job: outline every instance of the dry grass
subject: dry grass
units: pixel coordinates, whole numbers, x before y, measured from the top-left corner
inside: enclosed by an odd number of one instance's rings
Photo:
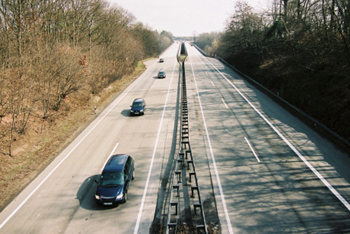
[[[113,100],[133,81],[144,71],[144,66],[139,65],[133,74],[122,78],[116,81],[96,96],[92,97],[88,105],[80,108],[69,108],[69,102],[65,111],[57,112],[53,117],[48,120],[44,120],[41,118],[32,118],[29,123],[30,127],[25,134],[16,139],[13,145],[13,153],[12,157],[2,155],[0,158],[0,212],[4,209],[8,203],[12,201],[16,195],[26,187],[57,155],[86,127],[97,115],[94,115],[94,106],[97,106],[97,112],[102,110]]]

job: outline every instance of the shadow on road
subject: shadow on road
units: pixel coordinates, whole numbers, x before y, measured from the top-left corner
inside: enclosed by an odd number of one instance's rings
[[[124,117],[128,117],[131,116],[130,113],[130,109],[125,109],[121,111],[121,113]]]

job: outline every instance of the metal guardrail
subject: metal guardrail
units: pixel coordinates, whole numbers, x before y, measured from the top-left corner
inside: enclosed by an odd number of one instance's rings
[[[168,207],[166,234],[173,233],[177,233],[179,226],[180,226],[179,221],[182,216],[190,215],[192,219],[191,227],[195,227],[195,233],[203,233],[207,234],[207,227],[204,213],[203,204],[200,193],[200,189],[193,156],[190,143],[189,118],[188,117],[187,92],[185,70],[185,65],[183,60],[181,66],[182,64],[181,99],[180,133],[179,140],[179,152],[175,160],[175,164],[174,175],[173,173],[170,195],[170,201]],[[181,209],[181,204],[185,204],[185,199],[190,208],[188,209]],[[188,184],[190,184],[190,189],[188,189]],[[186,212],[190,212],[190,214],[186,214]],[[180,48],[183,48],[182,44]]]

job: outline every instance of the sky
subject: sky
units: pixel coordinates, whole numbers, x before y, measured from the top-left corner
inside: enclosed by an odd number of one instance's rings
[[[216,32],[220,32],[224,31],[230,17],[233,13],[236,0],[107,0],[112,6],[116,4],[129,12],[136,17],[136,20],[148,26],[152,29],[160,32],[164,30],[170,32],[175,36],[197,36],[202,33]],[[244,0],[251,6],[257,10],[268,9],[268,0]]]

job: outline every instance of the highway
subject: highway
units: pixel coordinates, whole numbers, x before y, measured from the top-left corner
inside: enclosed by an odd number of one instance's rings
[[[178,49],[178,44],[173,44],[162,56],[166,62],[160,63],[154,59],[145,63],[149,68],[104,110],[23,192],[5,209],[0,214],[1,233],[132,233],[134,229],[148,228],[153,219],[161,164],[164,154],[169,154],[172,142],[178,84],[179,68],[176,56]],[[134,159],[136,167],[136,178],[132,182],[129,189],[127,202],[114,208],[99,207],[94,201],[95,181],[109,156],[118,153],[130,154]],[[135,98],[144,98],[146,102],[146,111],[144,116],[130,116],[130,106]],[[167,79],[156,79],[159,69],[164,69],[167,73]]]
[[[222,63],[215,59],[203,57],[194,47],[187,46],[189,56],[186,62],[186,71],[189,105],[192,147],[194,158],[198,157],[197,170],[205,172],[209,164],[210,174],[203,174],[203,180],[198,183],[205,185],[207,181],[212,180],[223,233],[341,233],[350,232],[350,217],[349,156],[339,150],[265,95],[259,91]],[[208,165],[202,161],[207,156]],[[210,199],[210,192],[206,195]]]
[[[188,55],[185,63],[191,147],[197,172],[201,195],[204,201],[204,211],[210,230],[217,229],[219,233],[350,233],[350,157],[262,93],[217,59],[204,57],[196,48],[186,43]],[[169,178],[174,166],[174,156],[178,149],[179,88],[181,72],[176,56],[180,43],[174,43],[161,55],[165,63],[160,63],[155,59],[146,62],[147,70],[96,117],[94,121],[28,186],[0,213],[0,233],[158,233],[152,224],[166,225],[164,220],[167,213]],[[129,154],[135,159],[136,177],[131,183],[127,202],[116,207],[102,207],[95,204],[94,197],[96,186],[95,181],[109,156],[118,153]],[[145,116],[130,116],[130,106],[134,98],[144,98],[147,104]],[[167,73],[166,79],[157,79],[157,73],[162,69]]]

